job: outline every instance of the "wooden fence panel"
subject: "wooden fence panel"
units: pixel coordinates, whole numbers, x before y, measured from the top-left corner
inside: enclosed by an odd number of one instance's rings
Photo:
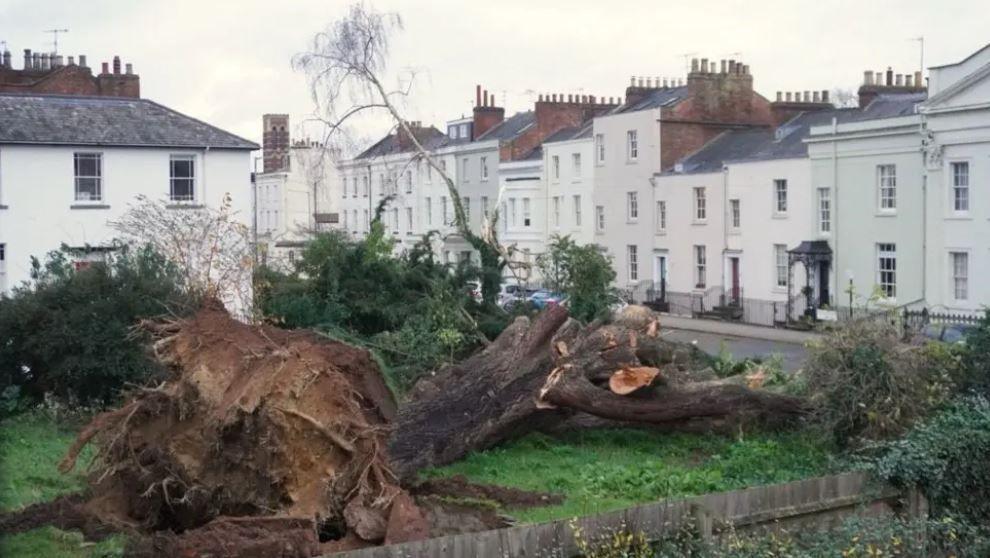
[[[870,514],[892,513],[891,501],[900,495],[891,489],[871,486],[865,473],[854,472],[786,483],[645,504],[611,512],[578,518],[577,523],[587,539],[622,530],[645,533],[650,540],[658,540],[688,526],[698,530],[708,539],[726,527],[740,529],[769,528],[794,522],[816,527],[830,526],[836,520],[861,509]],[[340,558],[455,558],[466,557],[489,558],[570,558],[578,553],[569,521],[558,520],[545,523],[512,527],[499,530],[450,536],[416,542],[357,550],[331,555]],[[921,503],[910,508],[922,511],[926,507]]]

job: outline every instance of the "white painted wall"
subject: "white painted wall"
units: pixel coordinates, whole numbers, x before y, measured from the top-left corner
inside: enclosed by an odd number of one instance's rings
[[[623,288],[629,288],[640,282],[651,279],[649,269],[642,264],[651,250],[654,231],[653,212],[653,190],[650,180],[660,169],[660,134],[657,108],[594,118],[593,135],[601,134],[607,147],[603,162],[594,161],[593,205],[604,209],[605,229],[595,231],[595,242],[605,247],[612,258],[617,275],[617,284]],[[636,245],[640,262],[638,280],[630,278],[627,251],[628,245]],[[638,155],[634,161],[627,156],[626,139],[629,130],[637,131]],[[627,215],[627,196],[631,191],[636,193],[639,206],[639,217],[631,220]],[[596,209],[591,213],[594,221]]]
[[[578,138],[578,139],[544,144],[543,171],[543,179],[546,185],[547,205],[546,223],[548,236],[557,235],[568,235],[579,244],[590,244],[596,241],[594,229],[594,206],[595,162],[593,158],[594,146],[594,138]],[[553,157],[558,157],[560,162],[560,177],[553,176]],[[559,198],[559,220],[555,217],[553,198]],[[580,156],[580,168],[575,170],[574,155]]]
[[[57,249],[62,243],[75,247],[108,243],[117,235],[106,223],[120,217],[138,194],[167,199],[169,189],[170,155],[194,155],[196,168],[195,203],[217,207],[226,193],[231,195],[235,215],[249,228],[252,220],[252,195],[250,177],[250,150],[202,150],[145,148],[0,145],[0,207],[0,244],[5,244],[6,274],[0,287],[8,289],[30,278],[30,257],[42,259],[47,252]],[[75,201],[74,152],[102,152],[102,201],[85,204]]]

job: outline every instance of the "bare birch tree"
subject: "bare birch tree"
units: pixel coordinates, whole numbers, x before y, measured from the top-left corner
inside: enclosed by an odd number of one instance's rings
[[[502,269],[511,261],[509,250],[499,243],[496,231],[497,209],[500,205],[500,192],[491,211],[483,216],[481,229],[477,233],[471,229],[458,189],[451,177],[424,146],[400,111],[401,102],[409,98],[416,73],[411,74],[404,87],[394,88],[387,85],[390,40],[393,34],[402,30],[402,19],[397,13],[381,13],[361,2],[350,6],[346,16],[330,24],[326,30],[316,35],[309,51],[295,56],[294,66],[308,74],[312,96],[322,120],[327,128],[327,145],[331,145],[336,137],[342,136],[348,122],[360,115],[383,114],[392,121],[395,131],[408,137],[415,152],[414,160],[421,160],[438,173],[446,185],[454,210],[454,226],[461,237],[480,253],[482,291],[485,302],[494,303],[500,286]]]

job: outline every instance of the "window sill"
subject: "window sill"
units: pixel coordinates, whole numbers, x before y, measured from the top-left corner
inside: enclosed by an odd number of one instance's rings
[[[202,204],[191,203],[174,203],[167,204],[166,207],[168,209],[202,209],[206,206]]]
[[[780,294],[787,294],[788,291],[786,287],[785,287],[776,286],[772,287],[771,292],[772,292]],[[799,293],[799,296],[805,296],[803,295]]]
[[[954,214],[945,216],[945,220],[954,221],[973,221],[973,216],[966,214]]]
[[[91,209],[96,210],[103,210],[111,208],[106,204],[82,203],[70,204],[70,209],[77,210],[75,209],[87,210]]]
[[[874,215],[876,217],[885,218],[896,217],[898,212],[894,211],[877,211]]]
[[[740,229],[730,229],[727,234],[733,236],[738,236],[742,234]]]
[[[772,215],[772,219],[784,220],[789,218],[787,213],[773,213]]]
[[[627,165],[631,165],[636,164],[638,163],[638,159],[627,159],[626,162]]]
[[[626,223],[627,225],[631,225],[638,224],[638,219],[627,219]]]
[[[690,224],[693,226],[703,226],[708,224],[706,220],[695,220]]]
[[[666,236],[667,233],[666,230],[662,230],[664,231],[655,231],[655,235],[658,236]]]

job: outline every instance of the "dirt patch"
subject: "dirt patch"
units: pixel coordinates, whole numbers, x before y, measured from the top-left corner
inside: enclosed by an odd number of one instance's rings
[[[189,558],[207,556],[214,558],[252,558],[256,557],[305,558],[318,555],[320,550],[315,521],[297,518],[271,517],[224,518],[216,518],[206,526],[180,534],[165,532],[139,540],[128,546],[127,556],[147,558],[167,556],[175,558]]]
[[[454,501],[437,496],[417,497],[417,503],[426,515],[430,528],[430,537],[437,537],[477,532],[504,528],[512,525],[512,520],[498,512],[494,506],[479,505],[472,503]]]
[[[71,495],[58,498],[52,501],[30,505],[17,511],[0,514],[0,534],[15,534],[46,526],[51,526],[64,530],[80,530],[87,540],[101,540],[119,531],[119,527],[107,523],[85,509],[83,495]]]
[[[190,541],[209,546],[227,528],[248,548],[275,549],[282,539],[296,538],[303,522],[338,526],[325,538],[355,535],[362,541],[381,542],[386,538],[393,501],[403,493],[389,467],[384,452],[390,422],[397,408],[377,366],[366,351],[307,332],[252,326],[235,321],[217,304],[210,304],[189,320],[142,324],[155,335],[154,352],[171,369],[172,377],[160,387],[141,390],[121,408],[98,416],[82,432],[61,466],[70,470],[80,449],[94,439],[99,446],[98,467],[93,476],[90,493],[101,495],[86,502],[87,509],[105,523],[123,523],[149,532],[172,531],[181,537],[163,539],[180,551],[188,547],[182,535],[189,530]],[[299,544],[279,555],[294,556],[310,548],[308,538],[299,538]],[[273,547],[266,547],[259,534],[273,526]],[[228,549],[217,556],[244,555]]]
[[[526,491],[518,489],[493,485],[477,484],[469,481],[463,475],[431,479],[420,483],[410,490],[417,496],[437,496],[453,499],[477,500],[494,502],[507,509],[521,509],[561,504],[564,500],[563,496],[558,494]]]

